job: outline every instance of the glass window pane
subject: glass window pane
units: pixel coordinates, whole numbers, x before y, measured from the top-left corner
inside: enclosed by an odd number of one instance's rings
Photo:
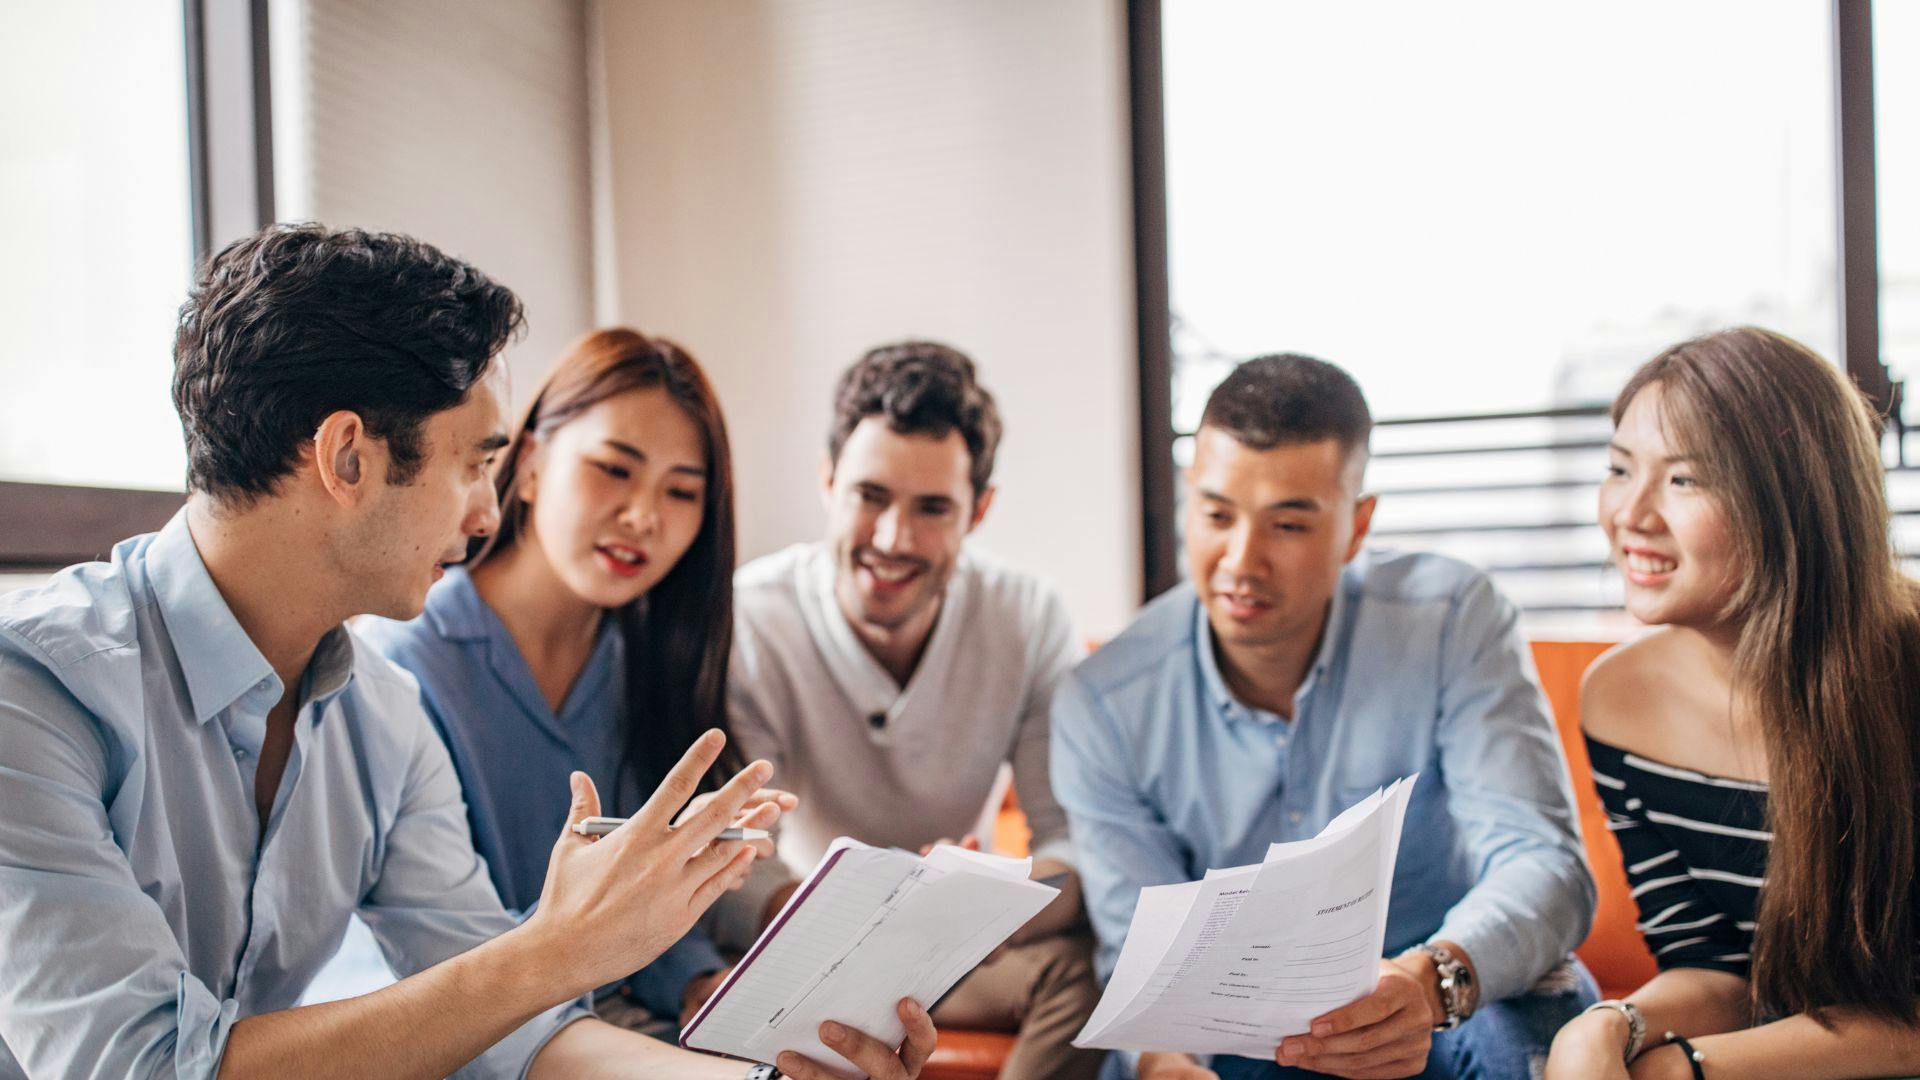
[[[1348,368],[1382,420],[1543,411],[1607,403],[1635,366],[1676,340],[1729,325],[1752,322],[1794,335],[1831,358],[1838,348],[1832,17],[1826,0],[1628,0],[1599,7],[1493,0],[1450,5],[1398,0],[1361,5],[1265,0],[1167,0],[1163,22],[1175,430],[1192,431],[1211,389],[1236,360],[1271,351],[1306,351]],[[1619,594],[1593,514],[1608,424],[1594,414],[1381,426],[1368,483],[1384,496],[1373,524],[1376,543],[1451,553],[1492,569],[1500,585],[1537,616],[1614,610]],[[1618,633],[1617,615],[1571,632]]]
[[[0,364],[0,480],[177,489],[183,486],[184,450],[169,394],[173,326],[190,281],[192,258],[182,12],[178,4],[86,1],[13,5],[0,44],[0,224],[7,257],[0,261],[0,324],[7,328]]]
[[[1381,417],[1525,409],[1608,398],[1634,365],[1679,338],[1730,323],[1755,322],[1798,336],[1830,357],[1837,346],[1830,15],[1823,0],[1633,0],[1596,7],[1521,2],[1332,4],[1262,0],[1171,0],[1164,14],[1171,289],[1181,357],[1294,350],[1318,354],[1353,371]],[[1203,362],[1176,388],[1176,426],[1190,429],[1220,366]]]

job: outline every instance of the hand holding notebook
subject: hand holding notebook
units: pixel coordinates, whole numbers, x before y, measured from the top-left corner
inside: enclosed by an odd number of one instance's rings
[[[799,1051],[852,1080],[863,1074],[817,1039],[818,1024],[831,1019],[896,1045],[905,1033],[894,1006],[904,997],[930,1005],[1048,903],[1059,890],[1030,880],[1031,862],[939,845],[923,858],[901,850],[873,848],[844,837],[837,840],[770,925],[682,1033],[681,1046],[769,1063],[782,1051]]]

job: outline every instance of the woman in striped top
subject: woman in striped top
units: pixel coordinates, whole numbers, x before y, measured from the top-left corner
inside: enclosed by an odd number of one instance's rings
[[[1766,829],[1766,786],[1762,782],[1711,775],[1666,764],[1587,735],[1594,782],[1608,813],[1608,827],[1620,844],[1634,898],[1641,913],[1639,927],[1660,969],[1693,968],[1723,971],[1744,979],[1749,971],[1754,916],[1772,834]]]
[[[1551,1052],[1549,1078],[1858,1077],[1920,1074],[1920,1000],[1915,991],[1916,778],[1920,762],[1920,591],[1898,572],[1872,410],[1835,367],[1788,338],[1748,327],[1676,345],[1640,368],[1614,403],[1609,469],[1600,493],[1600,522],[1625,581],[1626,609],[1656,630],[1597,661],[1582,687],[1582,716],[1596,780],[1660,974],[1622,1002],[1603,1002],[1561,1031]]]

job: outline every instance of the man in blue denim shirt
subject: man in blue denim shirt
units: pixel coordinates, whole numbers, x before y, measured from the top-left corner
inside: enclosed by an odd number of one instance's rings
[[[1239,366],[1208,401],[1190,474],[1185,539],[1191,581],[1152,602],[1132,626],[1075,670],[1055,697],[1051,775],[1074,832],[1105,975],[1111,972],[1142,887],[1193,880],[1212,868],[1259,862],[1269,843],[1311,837],[1348,805],[1393,779],[1420,772],[1404,830],[1388,914],[1387,953],[1374,994],[1314,1021],[1312,1033],[1283,1041],[1273,1062],[1156,1052],[1137,1059],[1140,1080],[1298,1076],[1526,1078],[1559,1026],[1595,998],[1591,980],[1567,954],[1587,934],[1595,903],[1562,754],[1516,628],[1516,611],[1477,570],[1440,556],[1363,551],[1376,499],[1362,493],[1371,418],[1358,386],[1339,368],[1303,356],[1268,356]]]
[[[633,821],[598,842],[564,829],[555,838],[537,913],[519,924],[507,915],[472,845],[458,781],[410,680],[358,642],[342,621],[354,614],[417,615],[432,580],[499,521],[486,461],[503,443],[498,351],[521,321],[517,298],[467,265],[406,236],[275,225],[230,246],[203,266],[176,337],[174,395],[187,437],[190,497],[160,533],[121,542],[109,563],[83,564],[0,604],[0,1077],[531,1077],[614,1076],[738,1080],[746,1065],[681,1050],[592,1019],[575,999],[655,958],[748,866],[744,844],[712,842],[772,770],[755,762],[672,832],[668,823],[721,749],[716,733],[698,741]],[[294,1007],[359,912],[403,979],[359,998]],[[925,1012],[902,1002],[903,1049],[842,1027],[826,1043],[877,1077],[910,1080],[933,1046]],[[591,781],[574,772],[568,822],[599,812]],[[788,1052],[783,1069],[808,1080],[831,1075]],[[527,799],[554,802],[562,791],[536,790]]]

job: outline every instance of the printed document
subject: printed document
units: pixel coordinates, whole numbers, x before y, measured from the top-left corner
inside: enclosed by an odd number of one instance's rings
[[[1268,1059],[1284,1037],[1306,1033],[1312,1019],[1368,995],[1377,985],[1392,880],[1403,819],[1417,775],[1403,779],[1348,808],[1313,839],[1271,845],[1261,864],[1209,871],[1202,881],[1143,889],[1120,956],[1103,997],[1074,1044],[1086,1048],[1226,1054]]]
[[[1031,862],[941,845],[924,858],[896,849],[877,849],[842,836],[831,845],[825,856],[681,1035],[681,1046],[768,1063],[788,1049],[809,1056],[849,1080],[865,1075],[818,1040],[818,1026],[827,1019],[838,1021],[895,1046],[906,1034],[895,1008],[901,998],[912,998],[929,1007],[1060,892],[1056,888],[1030,880]]]

